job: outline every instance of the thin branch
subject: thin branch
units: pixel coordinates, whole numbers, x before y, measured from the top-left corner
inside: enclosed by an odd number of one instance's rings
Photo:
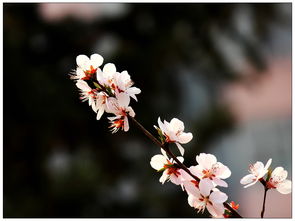
[[[164,150],[165,150],[168,155],[173,158],[177,165],[185,171],[197,181],[199,182],[200,180],[199,178],[192,174],[186,166],[178,160],[176,156],[171,152],[167,145],[168,144],[163,144],[157,139],[147,130],[134,118],[130,116],[128,116],[143,133],[149,138],[158,146]],[[227,203],[223,203],[223,204],[231,213],[235,218],[242,218],[242,216]]]
[[[140,128],[142,132],[150,139],[158,146],[161,148],[165,147],[164,146],[160,141],[157,140],[159,139],[157,139],[147,130],[138,122],[135,118],[128,115],[129,119],[130,119],[135,123],[138,128],[139,126],[139,130]]]
[[[265,208],[266,197],[268,189],[265,185],[264,190],[264,196],[262,208],[261,214],[261,218],[265,217],[264,216]]]
[[[169,148],[165,148],[167,149],[164,149],[170,157],[171,157],[175,160],[179,167],[183,169],[185,171],[192,177],[197,181],[199,182],[200,180],[197,176],[193,175],[187,167],[177,159],[177,157],[171,152]]]

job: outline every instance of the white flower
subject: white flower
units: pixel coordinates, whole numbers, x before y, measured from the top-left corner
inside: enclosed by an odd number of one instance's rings
[[[101,116],[102,116],[106,109],[106,105],[107,101],[109,98],[109,97],[106,93],[101,91],[102,92],[97,93],[96,102],[96,109],[98,110],[97,113],[97,120],[100,120]]]
[[[77,79],[88,80],[92,78],[96,72],[99,66],[101,66],[103,62],[103,58],[101,55],[97,54],[93,54],[90,56],[90,60],[86,55],[81,55],[77,56],[76,61],[76,62],[78,66],[76,72],[76,77]]]
[[[135,95],[140,93],[141,91],[140,89],[135,87],[130,87],[134,84],[133,83],[130,77],[130,76],[127,71],[124,71],[120,73],[117,72],[114,76],[114,82],[113,89],[118,93],[124,92],[137,101],[137,99]]]
[[[213,184],[210,180],[206,179],[205,180],[201,180],[199,184],[199,189],[196,190],[194,196],[193,194],[189,194],[188,198],[188,202],[190,206],[195,208],[197,208],[199,213],[200,211],[204,212],[205,208],[206,208],[213,217],[217,217],[221,216],[224,212],[225,209],[223,204],[228,198],[228,196],[224,193],[216,189],[214,189],[214,185]]]
[[[199,181],[195,180],[192,176],[185,171],[182,170],[181,173],[182,181],[182,185],[180,186],[184,187],[184,188],[188,195],[190,194],[195,195],[199,192]],[[187,169],[194,175],[192,170],[193,166]]]
[[[76,84],[76,86],[80,89],[81,93],[81,97],[80,97],[82,101],[86,101],[88,100],[90,106],[92,107],[93,111],[97,112],[96,101],[95,103],[97,96],[97,92],[96,90],[91,88],[86,82],[82,80],[78,80]]]
[[[283,194],[289,194],[291,191],[292,186],[292,182],[291,181],[286,179],[288,175],[288,172],[282,167],[276,167],[272,172],[269,180],[267,183],[267,187],[270,188],[276,188],[278,192],[279,192]]]
[[[151,167],[158,171],[163,171],[163,173],[159,180],[162,184],[164,184],[166,180],[170,180],[173,183],[177,185],[179,185],[182,183],[181,170],[177,165],[178,164],[174,164],[174,160],[172,158],[169,160],[168,156],[167,156],[165,151],[161,149],[162,155],[160,154],[156,155],[152,157],[150,163]],[[177,159],[181,162],[183,162],[185,158],[181,157],[177,157]]]
[[[240,181],[240,183],[244,185],[247,184],[247,185],[243,187],[246,188],[253,185],[260,179],[268,172],[268,169],[272,161],[272,159],[269,159],[265,166],[264,165],[262,162],[258,161],[253,165],[251,164],[249,167],[249,172],[251,173],[243,177]]]
[[[111,121],[111,125],[110,128],[114,128],[112,130],[113,133],[117,132],[120,128],[125,131],[125,132],[129,130],[129,128],[128,115],[132,117],[136,116],[135,115],[135,113],[133,110],[129,105],[130,101],[130,97],[126,94],[124,93],[120,93],[115,97],[111,97],[107,99],[106,105],[106,109],[105,110],[109,113],[115,114],[117,116],[113,117],[111,117],[107,118]]]
[[[222,180],[227,178],[230,177],[231,173],[230,169],[226,166],[219,162],[217,162],[217,160],[215,156],[211,154],[202,153],[195,157],[198,164],[197,166],[193,166],[190,168],[191,172],[199,178],[202,179],[209,179],[213,181],[214,185],[218,185],[220,186],[227,187],[228,186],[226,182]]]
[[[179,144],[185,144],[189,142],[190,142],[193,137],[192,133],[187,133],[183,132],[184,130],[184,126],[183,122],[176,118],[173,118],[168,124],[168,122],[164,120],[163,124],[159,116],[158,121],[158,122],[160,129],[165,137],[166,140],[165,141],[169,143],[175,143],[177,146],[182,156],[184,153],[184,148]],[[157,128],[156,126],[153,127]]]
[[[103,70],[98,69],[96,77],[97,77],[97,81],[102,85],[106,87],[110,87],[111,88],[115,87],[114,82],[114,76],[117,72],[116,71],[116,66],[112,63],[108,63],[104,65]]]

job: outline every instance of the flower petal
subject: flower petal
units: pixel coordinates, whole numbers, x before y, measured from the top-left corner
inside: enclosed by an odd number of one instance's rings
[[[76,57],[76,62],[78,66],[83,67],[85,64],[86,63],[90,60],[89,59],[86,55],[80,55]]]
[[[192,133],[183,133],[185,132],[181,133],[178,137],[178,141],[182,144],[185,144],[191,141],[193,137]]]
[[[198,163],[199,164],[205,169],[211,169],[213,164],[215,164],[217,161],[216,157],[214,156],[215,155],[202,153],[197,156],[196,155],[196,160]]]
[[[99,108],[98,110],[96,119],[99,120],[100,120],[100,119],[104,112],[104,109],[103,108]]]
[[[207,204],[206,207],[208,211],[213,217],[217,217],[218,215],[214,207],[212,206],[214,205]]]
[[[81,90],[87,92],[91,91],[91,89],[88,85],[87,82],[86,82],[82,80],[78,80],[76,84],[77,87]]]
[[[104,60],[102,56],[98,54],[92,54],[90,58],[91,62],[91,66],[92,65],[94,69],[102,65],[103,61]]]
[[[164,134],[165,127],[160,118],[159,116],[158,118],[158,124],[160,128],[160,129]]]
[[[292,189],[291,191],[292,187],[292,182],[289,180],[284,180],[283,182],[279,183],[279,185],[277,187],[278,192],[282,193],[283,194],[287,194],[291,193]]]
[[[126,115],[124,118],[124,130],[126,133],[129,129],[129,125],[128,118]]]
[[[155,170],[159,170],[163,168],[164,165],[167,161],[166,157],[162,155],[158,154],[158,155],[153,156],[151,159],[150,163],[151,167],[155,169]]]
[[[118,95],[117,93],[117,98],[119,106],[122,107],[127,107],[129,105],[130,101],[130,97],[125,93],[119,93]]]
[[[188,197],[188,203],[191,207],[195,207],[194,206],[196,200],[196,197],[193,195],[189,194]]]
[[[219,186],[226,187],[228,187],[228,184],[224,181],[220,179],[216,178],[213,178],[214,185],[215,184]]]
[[[141,93],[141,90],[139,88],[135,87],[131,87],[127,89],[128,93],[131,94],[137,94]]]
[[[180,185],[182,182],[181,177],[178,176],[178,178],[176,175],[172,174],[170,176],[170,180],[173,184],[178,185]]]
[[[231,172],[229,168],[221,163],[219,162],[217,163],[212,167],[214,167],[216,172],[213,174],[217,175],[215,176],[222,179],[225,179],[231,176]]]
[[[185,151],[183,147],[177,142],[176,143],[176,144],[182,156],[183,156]]]
[[[75,79],[81,79],[86,76],[85,75],[85,74],[82,68],[81,67],[77,67],[76,72],[76,76],[72,77]]]
[[[244,185],[247,184],[248,184],[254,181],[255,179],[256,181],[256,177],[252,174],[249,174],[245,176],[240,180],[240,183]]]
[[[198,197],[200,196],[200,192],[199,190],[195,185],[195,184],[190,181],[187,181],[183,182],[183,184],[187,193],[190,194],[194,195],[194,196]]]
[[[280,177],[280,180],[278,181],[282,181],[286,179],[288,175],[288,172],[286,170],[285,171],[283,167],[276,167],[273,171],[271,175],[271,177]]]
[[[178,119],[177,118],[173,118],[170,122],[170,124],[172,131],[177,131],[175,132],[179,131],[183,131],[184,129],[184,123]]]
[[[212,204],[214,205],[207,204],[206,209],[207,207],[208,212],[214,217],[218,217],[223,215],[224,211],[224,207],[223,204]]]
[[[210,201],[213,203],[221,204],[221,203],[225,202],[228,198],[228,196],[224,193],[220,191],[215,191],[211,193],[209,197]]]
[[[114,64],[112,63],[108,63],[104,65],[103,70],[104,73],[112,75],[116,72],[116,68]]]
[[[265,170],[264,165],[262,162],[258,161],[253,165],[252,169],[254,173],[258,175],[259,178],[263,177],[267,172],[267,170]]]
[[[267,162],[264,168],[266,171],[268,169],[272,162],[272,161],[271,157]]]
[[[127,113],[128,111],[129,116],[134,117],[135,115],[135,113],[133,109],[131,108],[133,107],[129,107],[127,108],[126,109]]]
[[[108,113],[112,113],[116,115],[119,111],[118,106],[118,101],[117,99],[113,97],[108,97],[110,98],[107,98],[105,103],[106,107],[106,112]]]
[[[182,164],[184,160],[184,158],[180,156],[176,158],[181,162]]]
[[[213,182],[209,179],[205,178],[207,179],[204,179],[200,180],[199,185],[200,193],[204,196],[206,197],[209,196],[210,192],[214,187]]]
[[[204,168],[200,165],[195,165],[197,166],[192,166],[189,168],[191,172],[199,178],[202,179],[204,175],[202,172]]]
[[[159,180],[163,185],[165,182],[169,177],[167,170],[165,170]]]
[[[244,188],[247,188],[257,183],[258,179],[249,184],[244,186]]]

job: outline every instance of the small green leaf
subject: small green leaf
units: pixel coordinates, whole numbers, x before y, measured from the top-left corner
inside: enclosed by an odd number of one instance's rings
[[[114,95],[111,88],[109,87],[105,87],[106,91],[109,96],[113,96]]]
[[[156,171],[158,172],[162,172],[167,168],[162,168],[159,170]]]
[[[231,212],[229,210],[225,209],[224,214],[229,215],[231,215]]]
[[[159,138],[162,144],[166,143],[165,142],[165,137],[162,132],[161,129],[160,129],[157,127],[155,127],[159,135]]]
[[[94,82],[93,81],[94,86],[100,90],[102,89],[100,85],[98,83]]]
[[[272,169],[270,168],[269,167],[267,175],[266,182],[268,182],[270,178],[272,173]]]

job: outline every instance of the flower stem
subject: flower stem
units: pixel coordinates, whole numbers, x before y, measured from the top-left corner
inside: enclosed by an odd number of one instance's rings
[[[163,148],[164,145],[157,139],[147,130],[133,117],[132,118],[129,114],[128,117],[128,118],[132,120],[139,129],[150,139],[158,146],[161,148]]]
[[[264,216],[265,208],[266,196],[268,189],[265,185],[264,190],[264,196],[262,209],[261,214],[261,218],[265,217]]]
[[[192,174],[186,166],[178,160],[176,156],[172,153],[167,144],[167,143],[162,144],[159,140],[155,138],[152,134],[141,125],[135,118],[128,115],[129,119],[131,119],[140,130],[159,147],[166,151],[166,152],[170,157],[174,159],[178,166],[185,171],[197,181],[199,182],[200,180],[199,178]],[[242,216],[227,203],[223,203],[224,207],[229,210],[234,218],[242,218]]]

